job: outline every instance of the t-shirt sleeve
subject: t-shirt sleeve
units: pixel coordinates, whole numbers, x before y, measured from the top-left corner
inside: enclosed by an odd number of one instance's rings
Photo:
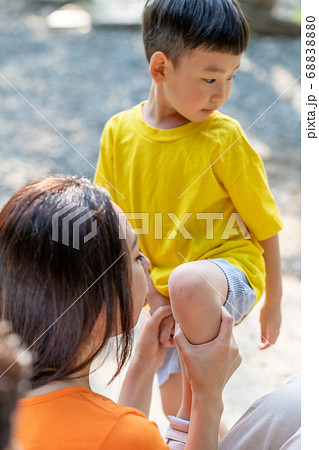
[[[246,226],[253,235],[260,241],[267,239],[275,235],[283,226],[282,219],[274,198],[271,193],[269,187],[266,172],[262,160],[255,150],[250,145],[241,127],[235,122],[229,134],[229,138],[226,152],[220,157],[212,167],[215,174],[221,181],[228,193],[236,210],[240,215]]]
[[[119,421],[107,438],[104,444],[101,448],[101,450],[155,450],[169,450],[169,446],[165,444],[164,440],[160,434],[156,424],[150,421],[145,417],[140,416],[133,414],[125,414]]]
[[[105,126],[101,136],[100,143],[100,151],[96,169],[94,179],[94,183],[99,184],[104,187],[108,189],[113,197],[114,191],[114,179],[113,156],[113,133],[112,118]]]

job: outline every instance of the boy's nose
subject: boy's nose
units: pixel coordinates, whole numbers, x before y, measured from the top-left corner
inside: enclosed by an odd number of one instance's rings
[[[214,100],[223,100],[225,96],[225,87],[223,85],[219,85],[214,87],[214,91],[212,92],[211,99]]]

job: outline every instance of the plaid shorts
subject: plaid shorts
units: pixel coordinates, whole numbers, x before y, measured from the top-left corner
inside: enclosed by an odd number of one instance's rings
[[[234,323],[237,324],[246,316],[253,307],[255,303],[255,292],[251,287],[244,273],[226,260],[218,258],[216,259],[207,260],[217,265],[224,273],[228,283],[228,292],[226,301],[224,305],[226,309],[234,318]],[[171,374],[178,372],[181,370],[178,354],[176,347],[166,349],[166,355],[163,364],[157,372],[159,386],[162,386],[169,378]]]

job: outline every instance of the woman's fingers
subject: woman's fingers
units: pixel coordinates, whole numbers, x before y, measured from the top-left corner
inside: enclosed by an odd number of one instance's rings
[[[173,332],[174,335],[174,326],[175,322],[172,314],[171,305],[166,305],[158,308],[152,315],[149,319],[147,323],[148,328],[157,334],[157,336],[159,332],[159,338],[160,344],[166,347],[171,347],[175,346],[173,338],[171,336]]]
[[[175,332],[174,339],[177,346],[180,351],[183,352],[190,346],[192,347],[193,345],[187,339],[181,329],[179,324],[176,324],[175,328]]]
[[[241,357],[239,353],[238,347],[232,334],[233,324],[233,319],[226,310],[222,310],[222,322],[218,336],[213,340],[204,344],[194,345],[189,342],[179,327],[176,328],[175,339],[176,344],[184,361],[188,378],[192,385],[206,389],[209,385],[220,393],[231,376],[239,366],[241,362]]]
[[[171,308],[169,305],[159,307],[151,316],[150,311],[149,311],[144,318],[141,329],[140,335],[148,334],[148,340],[152,336],[152,340],[158,344],[162,338],[162,333],[161,326],[163,322],[172,315]]]
[[[222,307],[222,320],[219,334],[216,339],[216,340],[225,345],[225,354],[228,353],[229,357],[232,362],[230,368],[227,379],[228,380],[241,364],[242,360],[238,347],[232,332],[233,330],[233,318],[226,309]]]
[[[233,336],[232,335],[232,340],[231,344],[232,350],[234,357],[234,362],[233,366],[234,368],[232,372],[233,373],[235,372],[240,365],[242,361],[242,358],[240,354],[239,349],[235,340]]]
[[[178,346],[178,343],[185,348],[210,346],[212,342],[218,341],[219,343],[224,342],[229,344],[232,338],[233,322],[233,318],[226,309],[222,307],[221,322],[219,333],[215,339],[206,343],[202,344],[193,345],[188,341],[178,325],[175,334],[174,338]]]
[[[158,330],[162,322],[165,318],[170,316],[172,313],[171,307],[168,305],[164,306],[162,306],[157,309],[156,310],[151,317],[150,316],[149,323],[150,327],[154,329],[154,330]]]
[[[233,318],[229,313],[224,307],[222,307],[221,318],[221,324],[219,333],[216,339],[223,340],[227,342],[231,341],[232,336],[233,326]]]
[[[175,344],[173,338],[175,331],[175,321],[172,315],[169,316],[164,318],[160,326],[160,343],[165,347],[170,347],[175,346]]]

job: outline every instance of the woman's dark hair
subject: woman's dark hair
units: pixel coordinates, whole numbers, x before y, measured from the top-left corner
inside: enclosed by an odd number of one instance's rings
[[[91,363],[112,335],[123,333],[118,339],[117,352],[118,369],[113,378],[119,374],[131,352],[132,346],[133,306],[131,290],[131,272],[130,259],[125,240],[120,238],[119,223],[106,190],[93,184],[85,178],[56,175],[31,183],[19,190],[0,211],[0,304],[1,318],[8,320],[12,325],[13,332],[18,334],[35,355],[31,383],[34,388],[56,380],[60,380],[79,371]],[[80,352],[85,346],[100,313],[106,318],[99,347],[83,361],[78,360]],[[73,245],[76,241],[80,242],[79,249]]]
[[[210,50],[225,53],[241,54],[247,47],[249,36],[249,29],[248,24],[240,7],[236,0],[148,0],[144,8],[143,17],[143,38],[146,56],[148,61],[156,51],[161,51],[177,66],[180,56],[186,51],[200,47]]]

